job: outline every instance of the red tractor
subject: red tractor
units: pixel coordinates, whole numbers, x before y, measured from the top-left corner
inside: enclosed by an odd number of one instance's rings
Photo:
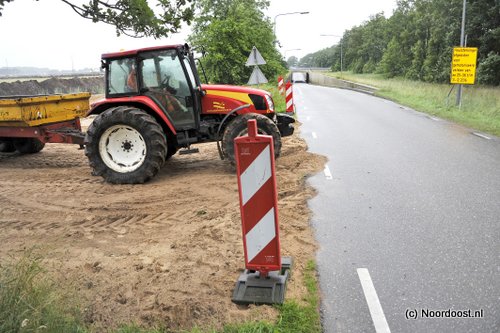
[[[292,135],[294,118],[284,114],[276,113],[271,95],[266,91],[238,86],[201,84],[192,53],[187,44],[156,47],[106,54],[102,55],[102,65],[106,72],[106,98],[92,105],[88,115],[98,115],[88,129],[85,139],[85,153],[95,174],[112,183],[142,183],[155,176],[167,159],[183,148],[180,153],[195,153],[198,149],[191,149],[190,145],[195,143],[217,141],[221,156],[234,163],[233,138],[246,134],[247,120],[256,118],[260,133],[273,136],[276,158],[280,153],[282,136]]]

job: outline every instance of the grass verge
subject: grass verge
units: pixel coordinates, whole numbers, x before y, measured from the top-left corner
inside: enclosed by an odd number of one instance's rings
[[[410,107],[416,110],[447,119],[478,130],[500,136],[500,87],[492,87],[475,85],[471,86],[464,86],[461,109],[456,106],[456,88],[450,93],[452,86],[448,84],[438,84],[407,80],[400,78],[387,79],[378,74],[356,74],[343,72],[343,79],[373,86],[379,88],[376,95],[389,99]],[[326,74],[340,78],[340,72]]]
[[[265,90],[271,93],[273,100],[275,108],[275,112],[283,113],[286,112],[286,106],[285,97],[279,93],[278,87],[277,86],[277,82],[276,84],[272,83],[268,83],[264,84],[249,86],[251,88],[255,88]]]
[[[32,251],[28,251],[20,260],[0,264],[0,332],[7,333],[41,332],[46,333],[91,333],[92,329],[84,325],[81,313],[73,298],[65,296],[60,288],[47,278],[41,264],[41,257],[35,255]],[[307,293],[302,301],[294,300],[288,300],[282,305],[277,306],[279,317],[275,323],[261,321],[227,325],[220,331],[195,328],[190,331],[185,331],[181,333],[321,333],[319,310],[319,300],[315,264],[312,260],[307,263],[304,272],[304,281]],[[128,324],[109,332],[118,333],[173,333],[167,329],[161,328],[145,329],[133,324]]]
[[[40,264],[41,258],[28,251],[19,261],[3,262],[0,266],[0,332],[6,333],[39,332],[50,333],[71,332],[80,333],[84,332],[78,309],[74,304],[68,304],[66,296],[56,292],[57,286],[51,281],[46,278]]]

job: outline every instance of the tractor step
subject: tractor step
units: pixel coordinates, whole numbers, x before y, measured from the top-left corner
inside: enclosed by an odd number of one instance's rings
[[[199,149],[197,148],[193,148],[191,149],[184,149],[179,151],[179,154],[182,155],[192,154],[199,153]]]

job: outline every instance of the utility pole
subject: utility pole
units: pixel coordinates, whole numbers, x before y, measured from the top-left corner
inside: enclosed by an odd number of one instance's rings
[[[460,46],[464,48],[465,36],[465,29],[466,9],[466,0],[463,0],[463,7],[462,18],[461,29]],[[457,95],[456,100],[456,104],[457,106],[461,107],[462,93],[463,84],[459,84],[458,87]]]

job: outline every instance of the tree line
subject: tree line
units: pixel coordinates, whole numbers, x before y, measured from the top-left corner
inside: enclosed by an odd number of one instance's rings
[[[460,45],[461,24],[463,0],[398,0],[396,8],[391,17],[386,18],[382,12],[372,16],[362,24],[346,31],[337,45],[307,55],[298,61],[301,67],[331,67],[333,71],[340,71],[340,43],[343,51],[342,57],[344,70],[350,70],[356,73],[379,73],[391,77],[401,77],[429,82],[449,82],[453,47]],[[467,0],[465,32],[467,47],[478,47],[477,79],[480,84],[500,85],[500,0]]]

